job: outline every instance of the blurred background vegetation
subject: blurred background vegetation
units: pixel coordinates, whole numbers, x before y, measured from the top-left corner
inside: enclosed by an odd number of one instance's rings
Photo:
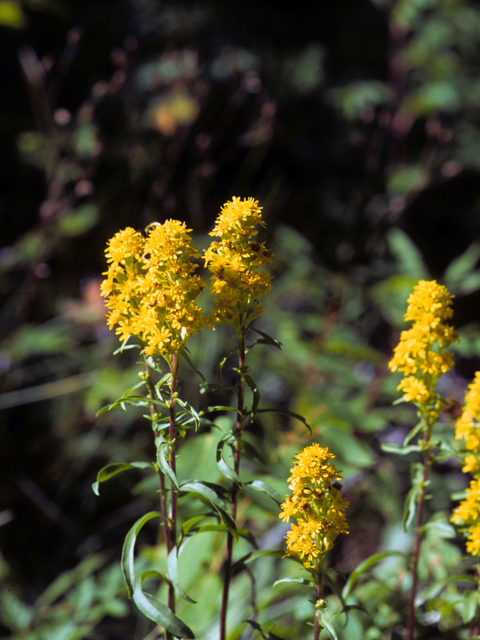
[[[95,413],[138,381],[133,355],[111,356],[119,342],[106,328],[99,290],[107,239],[126,225],[139,229],[171,217],[186,221],[201,248],[221,205],[233,196],[258,198],[268,223],[265,238],[275,253],[274,291],[257,326],[283,343],[282,352],[262,346],[250,361],[265,405],[301,412],[313,427],[315,441],[332,449],[345,478],[351,533],[338,544],[330,563],[346,575],[373,552],[410,549],[411,535],[402,532],[403,502],[410,485],[410,457],[395,458],[381,450],[381,443],[400,443],[415,421],[414,409],[404,404],[392,407],[398,378],[387,373],[387,364],[398,337],[408,294],[419,278],[438,278],[456,295],[454,322],[463,337],[456,349],[456,370],[442,380],[442,393],[453,400],[450,419],[456,417],[466,387],[480,363],[480,2],[472,0],[323,0],[313,5],[302,0],[183,1],[133,0],[0,0],[0,297],[0,543],[0,638],[53,640],[144,638],[155,626],[133,611],[118,567],[122,540],[133,522],[155,504],[155,487],[135,471],[104,484],[98,499],[90,488],[100,467],[111,462],[152,459],[150,425],[134,412]],[[356,596],[369,615],[355,611],[338,631],[342,638],[391,638],[404,625],[408,576],[392,558],[362,584]],[[438,525],[429,528],[422,577],[442,582],[457,567],[464,548],[447,524],[452,492],[464,489],[466,480],[452,460],[434,468],[431,513]],[[301,571],[288,560],[261,559],[257,620],[289,638],[307,637],[311,606],[302,590],[270,588],[275,579]],[[269,466],[245,469],[253,477],[264,477],[283,495],[293,454],[312,439],[302,424],[266,414],[252,429],[261,442]],[[472,617],[453,587],[424,595],[424,638],[464,638]],[[243,521],[267,547],[280,547],[285,533],[274,504],[251,495],[240,505]],[[215,476],[215,436],[207,431],[187,440],[181,454],[183,478]],[[217,591],[221,539],[211,534],[185,586]],[[242,571],[233,590],[232,638],[259,637],[240,621],[257,616],[250,606],[250,577]],[[211,376],[230,338],[219,331],[191,345],[199,369]],[[201,638],[213,638],[216,604],[202,606]],[[154,526],[146,532],[140,562],[155,562]],[[185,379],[185,393],[200,406],[208,401]],[[199,613],[185,611],[188,624]]]

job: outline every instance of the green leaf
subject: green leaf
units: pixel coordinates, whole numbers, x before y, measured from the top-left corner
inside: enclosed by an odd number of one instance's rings
[[[256,415],[261,396],[259,391],[258,386],[250,375],[246,374],[244,377],[246,382],[248,386],[252,392],[253,396],[253,402],[251,410],[251,419],[254,420]]]
[[[220,440],[217,445],[216,454],[216,462],[219,469],[225,477],[231,480],[241,487],[242,485],[240,478],[236,472],[228,465],[223,456],[223,448],[227,441],[232,438],[230,433],[228,436]]]
[[[243,621],[259,632],[264,640],[284,640],[284,639],[270,632],[267,634],[263,631],[262,627],[256,621],[247,619]]]
[[[217,494],[224,489],[220,486],[218,493],[213,484],[206,485],[208,484],[198,481],[191,481],[180,486],[181,491],[192,493],[197,495],[208,503],[217,511],[228,530],[234,537],[237,542],[238,536],[235,523],[227,509],[227,508],[223,500]]]
[[[322,610],[318,611],[318,616],[320,623],[327,632],[332,640],[338,640],[338,637],[334,628],[330,622],[329,618],[327,616],[327,612]]]
[[[148,618],[153,621],[178,638],[186,638],[194,640],[195,636],[190,628],[171,612],[169,608],[156,597],[142,591],[138,586],[133,593],[133,600],[140,611]]]
[[[404,513],[403,517],[404,531],[407,532],[412,523],[416,514],[417,502],[422,490],[423,476],[424,469],[422,463],[411,464],[412,484],[405,501]]]
[[[167,578],[162,574],[159,572],[155,570],[149,570],[142,573],[140,578],[140,582],[143,587],[143,584],[146,580],[154,578],[157,579],[167,582]]]
[[[169,446],[167,442],[162,441],[157,444],[157,461],[162,471],[168,478],[174,487],[178,490],[180,489],[176,476],[170,465],[166,459],[165,454],[165,447]]]
[[[423,429],[425,425],[421,420],[416,426],[412,428],[405,438],[403,444],[405,446]]]
[[[274,408],[269,408],[267,409],[262,409],[258,410],[258,413],[262,413],[271,412],[280,414],[295,418],[304,424],[312,435],[312,429],[306,421],[304,417],[296,413],[286,409]]]
[[[194,408],[194,407],[187,402],[177,397],[177,401],[180,406],[185,409],[186,412],[190,415],[191,415],[195,422],[195,427],[197,430],[200,423],[200,416]]]
[[[134,549],[137,537],[144,524],[151,519],[158,517],[164,517],[158,512],[149,512],[137,520],[126,536],[122,551],[121,565],[123,573],[127,586],[129,597],[132,597],[136,587],[136,580],[134,564]]]
[[[287,583],[299,584],[303,586],[310,586],[310,587],[314,584],[313,581],[308,579],[296,577],[288,577],[290,578],[285,578],[275,581],[272,586],[274,587],[280,584]]]
[[[355,570],[351,574],[342,591],[342,597],[345,601],[349,596],[355,583],[362,574],[371,567],[386,558],[397,555],[398,556],[403,556],[404,554],[398,551],[391,550],[379,553],[372,556],[361,562]]]
[[[278,341],[268,334],[255,328],[250,329],[255,332],[261,336],[265,342],[265,343],[280,349],[282,348],[282,344]]]
[[[220,386],[221,387],[223,387],[222,379],[223,367],[230,356],[237,352],[237,347],[234,347],[226,352],[226,353],[222,359],[219,363],[217,369],[217,379]]]
[[[255,490],[265,494],[269,496],[276,504],[280,506],[284,500],[277,491],[271,487],[266,483],[260,480],[255,480],[244,484],[245,487],[249,487]]]
[[[188,368],[198,375],[202,380],[204,383],[207,382],[205,377],[204,376],[195,366],[189,355],[188,350],[184,345],[180,350],[181,356],[184,358],[188,365]]]
[[[405,455],[409,454],[413,452],[417,452],[421,451],[420,445],[411,445],[407,446],[388,443],[382,443],[380,448],[384,451],[388,453],[393,453],[399,455]]]
[[[179,576],[178,567],[178,548],[176,545],[170,552],[167,560],[168,572],[169,578],[174,588],[177,595],[181,598],[191,603],[196,603],[196,601],[189,597],[182,587]]]
[[[189,519],[185,522],[183,523],[182,527],[182,531],[183,535],[186,535],[196,524],[202,520],[209,516],[204,515],[195,516]]]
[[[150,468],[154,468],[151,462],[134,462],[132,463],[114,463],[107,465],[100,470],[97,475],[97,480],[92,484],[92,488],[95,494],[99,497],[99,484],[109,479],[115,475],[124,471],[125,470],[133,468],[143,469]]]

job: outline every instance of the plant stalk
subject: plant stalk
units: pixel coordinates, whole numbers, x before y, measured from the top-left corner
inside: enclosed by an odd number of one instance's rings
[[[418,500],[416,518],[414,548],[412,562],[412,581],[410,593],[407,628],[406,640],[414,640],[414,634],[415,606],[415,600],[417,591],[418,575],[418,566],[420,554],[420,548],[422,540],[422,530],[423,510],[425,501],[426,489],[432,462],[431,449],[431,437],[432,425],[429,424],[425,437],[424,465],[421,490]]]
[[[176,400],[178,384],[179,359],[177,354],[172,354],[171,363],[171,371],[172,375],[169,411],[170,422],[169,427],[170,455],[169,464],[174,474],[176,474],[176,438],[177,434],[176,423]],[[171,486],[171,493],[169,523],[168,529],[169,533],[167,540],[167,552],[170,553],[176,544],[176,529],[177,507],[177,491],[173,484]],[[172,583],[169,584],[168,606],[171,611],[175,613],[175,591]]]
[[[242,332],[238,340],[239,364],[240,377],[238,385],[238,409],[235,430],[234,469],[236,474],[239,474],[241,458],[242,434],[244,422],[245,381],[244,377],[246,354],[246,335]],[[227,538],[227,546],[225,564],[224,582],[220,616],[220,640],[226,640],[226,625],[230,584],[232,576],[233,546],[234,542],[234,536],[228,531]],[[237,501],[239,488],[237,484],[233,483],[230,496],[231,504],[231,517],[236,524],[237,506]]]
[[[159,527],[159,534],[163,527],[164,540],[168,547],[169,531],[167,517],[167,510],[165,496],[165,484],[164,475],[160,468],[157,472],[159,483],[159,489],[160,511],[162,515],[162,521]],[[145,358],[146,375],[146,384],[149,397],[152,401],[155,399],[154,388],[152,381],[152,374],[151,369]],[[149,405],[150,411],[152,418],[157,413],[154,402],[150,402]],[[154,433],[156,438],[160,435],[155,429]]]
[[[315,586],[315,606],[314,625],[313,640],[319,640],[320,634],[322,627],[319,620],[319,613],[318,602],[322,600],[323,592],[323,576],[324,560],[322,557],[319,562],[317,574],[317,580]]]

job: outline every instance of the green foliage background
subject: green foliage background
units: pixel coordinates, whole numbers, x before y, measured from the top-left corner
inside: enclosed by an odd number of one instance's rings
[[[399,379],[387,372],[387,364],[398,338],[408,295],[419,278],[439,278],[456,297],[454,323],[461,331],[454,372],[443,378],[441,393],[454,401],[444,429],[450,431],[466,386],[479,366],[480,254],[480,4],[472,0],[356,0],[305,2],[157,2],[153,0],[0,0],[0,129],[0,297],[0,458],[0,637],[28,640],[144,638],[154,626],[131,608],[118,564],[122,542],[133,522],[156,504],[155,485],[140,471],[132,470],[102,485],[99,499],[90,489],[99,468],[110,463],[153,458],[150,425],[135,411],[94,414],[138,381],[134,355],[111,356],[118,342],[106,329],[99,290],[107,239],[126,225],[139,229],[171,217],[186,221],[201,249],[221,205],[233,196],[257,198],[265,209],[266,239],[275,254],[274,291],[257,326],[283,343],[282,351],[261,346],[249,362],[266,406],[302,413],[314,430],[314,440],[332,449],[344,474],[351,534],[339,540],[329,563],[343,575],[331,573],[330,608],[341,607],[336,591],[353,588],[359,609],[337,618],[339,638],[395,639],[404,625],[408,587],[406,558],[391,554],[345,583],[357,566],[373,554],[411,549],[412,536],[402,528],[403,504],[410,487],[410,464],[416,456],[395,457],[381,449],[381,444],[400,444],[415,422],[415,411],[406,404],[392,406]],[[463,490],[467,482],[451,458],[434,469],[421,581],[431,587],[421,592],[422,637],[465,638],[477,607],[469,562],[462,560],[463,544],[448,523],[452,494]],[[271,588],[276,579],[301,576],[299,565],[273,557],[258,557],[251,565],[257,596],[256,609],[251,606],[251,576],[242,570],[232,583],[231,638],[258,637],[258,631],[241,622],[252,617],[282,638],[308,637],[312,608],[305,591],[288,583]],[[210,598],[181,612],[186,622],[195,625],[201,638],[213,638],[221,586],[222,534],[210,533],[182,556],[184,588],[195,600],[208,592]],[[303,425],[281,415],[263,414],[251,430],[266,460],[244,468],[245,478],[266,480],[283,495],[293,455],[312,438]],[[240,503],[241,525],[251,529],[264,549],[282,547],[285,530],[274,502],[253,492]],[[216,433],[206,430],[186,440],[179,458],[179,476],[215,479]],[[231,345],[229,332],[219,331],[192,340],[192,358],[205,375],[213,376],[220,357]],[[161,566],[153,526],[146,526],[139,544],[141,567]],[[188,375],[182,384],[188,400],[201,408],[209,404]],[[449,582],[449,575],[467,572],[463,582]],[[217,416],[219,430],[227,428],[228,417]],[[237,557],[249,549],[242,541]]]

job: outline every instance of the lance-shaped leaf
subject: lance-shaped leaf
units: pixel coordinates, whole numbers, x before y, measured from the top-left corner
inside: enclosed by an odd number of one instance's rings
[[[349,596],[355,583],[362,574],[371,567],[386,558],[393,556],[405,556],[402,552],[392,550],[379,553],[372,556],[361,562],[355,570],[351,574],[342,591],[342,597],[345,601]]]
[[[176,545],[170,552],[167,560],[168,572],[169,578],[174,588],[177,595],[181,598],[191,603],[196,603],[184,590],[181,584],[179,576],[178,565],[178,548]]]
[[[230,444],[229,441],[232,437],[230,433],[224,437],[218,442],[216,452],[216,462],[219,469],[223,475],[234,482],[240,487],[242,483],[237,473],[228,465],[223,456],[223,448],[226,443]]]
[[[417,452],[421,451],[420,446],[418,445],[398,445],[391,443],[382,443],[380,448],[384,451],[388,453],[393,453],[399,455],[407,455],[413,452]]]
[[[185,359],[186,363],[187,361],[188,368],[198,375],[202,380],[204,383],[207,382],[206,379],[202,373],[195,366],[193,362],[190,357],[188,350],[185,345],[180,349],[181,356]]]
[[[151,468],[153,469],[153,465],[148,462],[134,462],[132,463],[115,463],[107,465],[100,470],[97,475],[97,480],[92,484],[92,488],[97,497],[99,494],[99,484],[109,479],[115,475],[122,472],[127,469],[136,468],[140,469]]]
[[[253,401],[251,411],[251,419],[254,420],[256,416],[258,408],[259,403],[261,398],[258,386],[250,375],[246,374],[244,377],[245,381],[252,392],[253,396]]]
[[[310,426],[306,421],[304,417],[298,414],[287,409],[275,408],[268,408],[266,409],[262,409],[258,410],[258,413],[262,413],[271,412],[292,417],[298,420],[304,424],[311,434],[312,430]]]
[[[272,586],[274,587],[280,584],[288,583],[299,584],[303,586],[310,586],[310,587],[314,584],[313,580],[305,579],[306,578],[292,577],[288,577],[290,578],[285,578],[275,581],[273,585]]]
[[[195,427],[197,430],[200,423],[200,417],[201,417],[194,408],[194,407],[187,402],[179,398],[177,398],[177,403],[194,419],[195,423]]]
[[[158,512],[149,512],[136,521],[126,536],[122,550],[121,565],[123,573],[127,586],[129,597],[132,597],[134,591],[136,586],[136,579],[134,563],[134,550],[137,537],[142,528],[150,519],[163,516]]]
[[[166,459],[165,454],[165,449],[168,445],[168,442],[162,441],[157,444],[157,461],[162,471],[168,478],[174,487],[178,490],[180,489],[177,478],[170,465]]]
[[[408,531],[415,517],[417,507],[417,503],[423,489],[423,481],[424,469],[422,464],[418,463],[411,465],[412,486],[407,495],[405,502],[404,513],[403,517],[404,531]]]
[[[145,384],[143,380],[131,388],[125,391],[123,395],[112,403],[105,406],[98,410],[95,417],[98,417],[104,413],[120,405],[124,406],[123,405],[125,402],[130,401],[130,398],[133,397],[131,394],[140,387]],[[144,399],[147,400],[146,396]],[[135,396],[137,398],[140,396]]]
[[[281,349],[282,345],[281,343],[268,334],[258,329],[252,327],[251,330],[260,335],[265,342],[265,343],[275,347],[279,349]]]
[[[223,367],[230,356],[237,352],[237,347],[234,347],[229,350],[226,353],[223,358],[219,363],[217,367],[217,376],[218,382],[221,387],[223,387],[222,381],[222,377]]]
[[[271,487],[266,483],[260,480],[255,480],[244,484],[245,487],[248,487],[265,494],[269,496],[275,503],[280,506],[283,501],[283,499],[277,491]]]
[[[140,611],[147,617],[162,627],[173,635],[178,638],[193,640],[195,637],[191,629],[175,615],[170,610],[166,605],[153,595],[143,592],[138,585],[133,594],[133,600]]]
[[[219,515],[229,531],[237,541],[238,537],[235,522],[228,511],[224,502],[219,496],[220,492],[223,492],[223,488],[219,486],[218,491],[212,483],[207,484],[199,481],[193,481],[182,484],[180,488],[181,491],[192,493],[197,495],[211,505]]]
[[[208,515],[203,514],[201,515],[195,516],[189,519],[183,523],[182,528],[182,534],[185,535],[196,525],[201,521],[208,517],[211,517]]]
[[[318,614],[319,621],[321,625],[328,633],[331,639],[332,640],[338,640],[338,637],[334,628],[330,620],[326,611],[320,610]]]
[[[284,639],[270,632],[267,634],[265,633],[260,625],[260,624],[253,620],[245,620],[244,622],[248,624],[253,628],[259,632],[261,636],[264,640],[284,640]]]

